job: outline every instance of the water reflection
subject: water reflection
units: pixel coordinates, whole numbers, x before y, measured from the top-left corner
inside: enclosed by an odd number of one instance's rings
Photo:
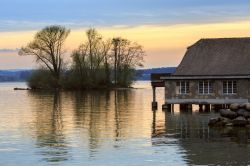
[[[168,146],[174,142],[180,145],[185,152],[185,159],[189,164],[194,165],[247,165],[250,163],[249,159],[250,155],[250,150],[249,146],[250,140],[250,128],[235,128],[231,127],[221,128],[209,128],[207,124],[209,119],[210,118],[216,116],[213,112],[207,113],[180,111],[176,113],[164,111],[165,117],[165,123],[157,124],[156,113],[157,112],[153,112],[152,137],[152,146]]]
[[[50,162],[58,162],[68,160],[70,156],[68,152],[69,147],[65,137],[64,131],[62,111],[61,104],[61,95],[58,91],[52,94],[43,94],[35,92],[30,92],[30,97],[34,107],[35,119],[33,125],[35,132],[34,136],[36,137],[36,145],[39,150],[38,153],[43,156],[43,160]]]
[[[36,138],[36,144],[40,154],[43,156],[43,160],[50,162],[58,162],[71,159],[70,150],[70,143],[76,143],[75,137],[78,133],[80,141],[79,145],[88,150],[88,157],[96,157],[102,148],[107,142],[111,142],[114,149],[120,148],[120,144],[115,142],[123,141],[129,138],[136,137],[140,137],[144,129],[136,127],[137,125],[145,126],[143,119],[138,120],[137,115],[140,112],[135,112],[137,106],[135,104],[135,92],[128,90],[120,90],[116,91],[99,91],[77,92],[50,93],[34,92],[30,92],[29,96],[35,117],[33,124],[34,135]]]
[[[90,156],[94,158],[94,154],[98,152],[98,150],[103,142],[110,138],[114,138],[114,141],[118,141],[123,138],[127,137],[125,132],[128,128],[127,123],[128,125],[133,118],[124,120],[126,117],[126,113],[131,107],[130,103],[128,99],[134,100],[133,92],[127,91],[104,91],[100,92],[96,91],[91,92],[82,92],[74,93],[74,98],[72,103],[75,103],[73,111],[74,111],[74,119],[77,128],[87,129],[87,132],[89,144]],[[122,124],[126,122],[126,125]]]
[[[212,129],[207,126],[209,118],[218,116],[217,112],[199,112],[197,108],[192,111],[180,111],[176,106],[173,112],[165,112],[161,110],[152,111],[151,108],[152,93],[151,88],[143,89],[108,91],[68,92],[53,93],[45,92],[12,91],[5,87],[3,91],[0,84],[0,106],[2,109],[0,112],[0,125],[2,126],[0,132],[0,165],[17,165],[12,163],[13,156],[23,165],[79,165],[83,164],[90,165],[117,165],[122,166],[133,165],[142,165],[147,166],[158,165],[249,165],[250,151],[249,143],[250,139],[249,129],[238,128]],[[159,107],[164,98],[164,90],[159,89],[157,99]]]

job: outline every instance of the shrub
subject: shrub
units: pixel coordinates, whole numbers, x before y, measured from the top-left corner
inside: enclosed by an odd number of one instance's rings
[[[28,86],[33,89],[53,89],[58,88],[58,84],[56,79],[52,76],[50,71],[44,69],[40,69],[35,71],[34,71],[31,76],[28,80],[27,83],[28,81]]]

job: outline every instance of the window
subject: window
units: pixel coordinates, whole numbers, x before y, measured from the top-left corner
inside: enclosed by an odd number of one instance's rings
[[[181,81],[176,83],[176,88],[177,94],[188,94],[189,92],[189,82],[185,81]]]
[[[211,81],[199,81],[198,88],[199,94],[209,94],[213,93],[213,85]]]
[[[237,82],[235,81],[223,81],[223,94],[236,94],[237,92]]]

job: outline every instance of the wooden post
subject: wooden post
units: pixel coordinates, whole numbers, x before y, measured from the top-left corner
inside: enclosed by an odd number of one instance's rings
[[[215,110],[215,105],[213,103],[211,106],[211,110]]]
[[[154,86],[152,86],[153,95],[152,108],[153,109],[157,109],[158,108],[158,104],[156,100],[156,87]]]
[[[156,87],[153,86],[152,88],[153,92],[153,102],[156,102]]]
[[[227,104],[222,104],[222,109],[227,109]]]
[[[152,135],[155,136],[156,132],[156,113],[157,112],[153,111],[153,115],[152,128]]]

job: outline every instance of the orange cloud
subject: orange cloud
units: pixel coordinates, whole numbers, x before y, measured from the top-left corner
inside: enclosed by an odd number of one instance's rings
[[[169,66],[175,66],[179,64],[186,50],[186,48],[201,38],[235,37],[243,37],[250,36],[250,21],[242,21],[238,22],[211,23],[201,24],[183,24],[170,26],[164,25],[141,26],[133,27],[107,27],[99,28],[98,31],[102,34],[104,38],[110,38],[120,36],[137,42],[144,46],[148,56],[146,58],[146,67]],[[0,33],[0,48],[18,48],[32,40],[32,39],[36,31],[28,31],[24,32],[4,32]],[[71,50],[77,48],[79,44],[83,42],[86,39],[85,34],[85,29],[73,29],[66,43],[66,49]]]

